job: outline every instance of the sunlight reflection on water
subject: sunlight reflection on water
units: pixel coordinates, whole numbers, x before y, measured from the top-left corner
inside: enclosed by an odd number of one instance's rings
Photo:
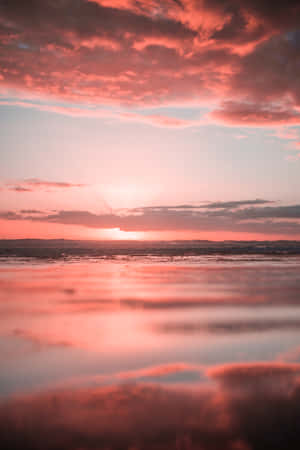
[[[40,408],[53,408],[47,393],[57,391],[56,397],[61,404],[64,425],[78,426],[79,418],[73,417],[68,405],[74,404],[79,413],[95,421],[93,409],[84,411],[83,402],[90,404],[86,396],[100,396],[100,404],[112,401],[112,411],[120,407],[120,396],[126,398],[125,414],[127,422],[126,434],[139,415],[132,398],[137,398],[157,415],[157,402],[176,428],[176,435],[182,433],[179,416],[173,417],[171,411],[173,403],[183,404],[190,412],[192,422],[199,419],[195,402],[189,393],[191,389],[207,404],[207,408],[216,414],[216,394],[211,391],[217,383],[223,397],[227,395],[236,408],[236,399],[232,392],[233,382],[249,392],[249,383],[255,379],[258,384],[251,387],[251,395],[256,397],[261,385],[269,397],[264,380],[269,380],[269,389],[273,382],[280,388],[282,378],[298,393],[297,380],[300,374],[300,275],[298,258],[238,257],[145,258],[136,256],[104,260],[85,258],[53,261],[29,259],[2,259],[0,267],[0,342],[1,358],[0,391],[2,398],[15,402],[19,411],[26,411],[22,398],[23,393],[29,395],[31,416],[39,423]],[[101,418],[106,424],[97,439],[99,443],[109,428],[108,421],[111,411]],[[217,426],[220,436],[229,432],[222,419]],[[124,432],[118,419],[114,426],[119,434]],[[117,448],[114,443],[107,438],[106,448]],[[197,424],[209,433],[209,423]],[[234,437],[234,446],[225,448],[243,448]],[[95,433],[88,428],[81,430],[91,438],[90,433]],[[140,427],[147,434],[147,427],[144,422]],[[227,408],[227,400],[219,409]],[[275,401],[288,402],[286,398]],[[166,420],[159,416],[162,424]]]

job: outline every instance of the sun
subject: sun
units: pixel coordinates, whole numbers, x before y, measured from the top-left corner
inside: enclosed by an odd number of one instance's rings
[[[120,228],[112,228],[114,229],[109,229],[105,230],[105,232],[107,239],[116,240],[144,240],[145,238],[145,234],[144,232],[126,231],[120,230]]]

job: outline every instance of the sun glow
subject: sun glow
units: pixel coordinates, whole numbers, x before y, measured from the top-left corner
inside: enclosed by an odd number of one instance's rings
[[[145,233],[143,232],[135,232],[123,231],[119,229],[121,228],[115,228],[111,229],[105,230],[105,232],[107,239],[118,240],[144,240],[145,238]]]
[[[159,188],[157,186],[134,183],[136,184],[129,184],[127,181],[126,183],[113,185],[104,186],[100,186],[99,189],[107,202],[112,208],[132,208],[140,206],[144,206],[154,201],[157,196],[159,192]]]

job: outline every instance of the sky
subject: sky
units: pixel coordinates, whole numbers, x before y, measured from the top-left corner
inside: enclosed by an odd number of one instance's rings
[[[31,0],[9,0],[0,3],[0,238],[131,239],[300,239],[300,5],[298,0],[274,3],[268,0]]]

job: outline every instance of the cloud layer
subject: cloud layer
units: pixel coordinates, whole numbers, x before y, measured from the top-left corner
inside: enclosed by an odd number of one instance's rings
[[[137,208],[116,212],[96,214],[85,210],[64,210],[52,213],[43,212],[34,214],[14,211],[1,211],[0,219],[53,223],[68,225],[77,225],[90,228],[105,229],[119,228],[124,231],[225,231],[252,233],[260,233],[268,235],[284,235],[296,237],[300,235],[300,205],[268,206],[273,203],[259,198],[254,200],[219,202],[196,205],[158,206]]]
[[[172,102],[222,102],[211,115],[211,119],[231,124],[257,126],[292,125],[299,124],[300,89],[298,80],[300,76],[298,60],[300,41],[298,28],[300,17],[299,1],[290,0],[282,4],[278,2],[271,5],[269,1],[231,0],[198,1],[192,0],[139,1],[131,0],[81,0],[29,1],[14,0],[9,2],[2,2],[0,8],[0,43],[1,47],[0,68],[0,79],[4,94],[9,88],[45,97],[53,97],[75,102],[105,103],[142,106]],[[143,120],[164,126],[186,126],[181,121],[174,123],[175,119],[156,116]]]

